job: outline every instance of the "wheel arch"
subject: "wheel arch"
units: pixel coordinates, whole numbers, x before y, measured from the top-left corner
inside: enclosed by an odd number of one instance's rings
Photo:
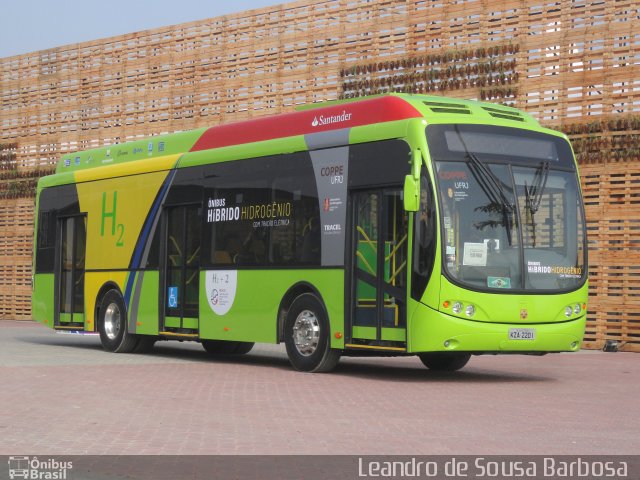
[[[98,330],[98,323],[100,316],[100,311],[102,300],[108,291],[113,290],[117,290],[122,297],[122,292],[120,288],[116,283],[112,281],[108,281],[101,287],[96,296],[96,300],[94,310],[94,331]]]
[[[316,296],[321,304],[325,315],[330,324],[331,323],[324,300],[318,289],[309,282],[301,281],[291,286],[284,295],[279,305],[277,319],[277,342],[279,343],[284,340],[284,325],[287,314],[291,305],[296,298],[303,294],[310,293]]]

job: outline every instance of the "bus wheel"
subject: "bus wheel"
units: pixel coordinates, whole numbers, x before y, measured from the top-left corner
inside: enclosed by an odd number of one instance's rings
[[[98,328],[102,345],[105,350],[118,353],[129,353],[133,351],[137,345],[138,341],[137,337],[127,332],[127,321],[126,308],[121,295],[117,290],[113,289],[107,292],[102,299],[98,321]]]
[[[315,295],[307,293],[299,296],[295,299],[288,311],[284,328],[284,338],[289,361],[296,370],[310,372],[327,372],[336,367],[341,355],[341,350],[331,349],[329,323],[321,303]]]
[[[438,371],[455,371],[464,367],[468,362],[471,356],[470,354],[462,353],[424,353],[418,355],[424,365],[431,370]]]
[[[223,340],[201,340],[202,345],[206,352],[210,354],[217,355],[233,354],[238,355],[249,353],[254,346],[254,342],[225,341]]]

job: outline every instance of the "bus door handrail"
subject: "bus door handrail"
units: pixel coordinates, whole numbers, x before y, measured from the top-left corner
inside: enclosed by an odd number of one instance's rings
[[[364,265],[365,265],[372,275],[376,276],[376,272],[372,267],[368,261],[360,251],[356,250],[356,256],[361,259]]]
[[[366,243],[372,248],[374,252],[377,252],[377,243],[370,239],[365,231],[362,227],[358,225],[357,228],[356,226],[358,232],[362,235],[365,242]]]
[[[391,251],[388,256],[385,257],[385,261],[388,261],[397,251],[401,246],[407,239],[407,234],[405,234]]]

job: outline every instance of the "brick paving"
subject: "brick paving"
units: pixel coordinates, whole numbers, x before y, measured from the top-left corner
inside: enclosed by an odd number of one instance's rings
[[[212,359],[195,343],[161,342],[151,354],[113,354],[102,351],[97,337],[58,335],[35,323],[2,321],[0,325],[0,455],[61,454],[395,454],[425,455],[500,454],[634,454],[640,451],[640,419],[637,408],[640,395],[639,354],[591,352],[534,357],[520,356],[475,356],[464,370],[451,374],[435,374],[424,368],[417,358],[343,358],[335,372],[328,374],[305,374],[291,370],[282,346],[258,345],[248,356]]]

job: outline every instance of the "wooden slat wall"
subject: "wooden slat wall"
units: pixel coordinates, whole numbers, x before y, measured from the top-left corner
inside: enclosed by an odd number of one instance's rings
[[[28,319],[31,312],[31,261],[33,241],[34,198],[22,198],[20,199],[4,199],[0,201],[0,319]]]
[[[587,331],[584,344],[588,348],[602,348],[605,339],[620,340],[623,350],[640,351],[640,243],[640,161],[606,165],[594,164],[581,166],[589,242],[590,301]]]
[[[52,168],[60,154],[141,137],[288,111],[296,105],[385,90],[425,91],[463,98],[484,98],[521,107],[552,128],[640,114],[640,7],[635,0],[603,1],[569,0],[543,1],[305,0],[267,8],[0,59],[0,143],[18,143],[11,168],[33,178]],[[608,194],[589,197],[588,215],[591,237],[593,271],[591,309],[586,347],[600,348],[607,337],[626,341],[625,349],[640,350],[637,323],[640,318],[640,301],[636,295],[640,282],[635,264],[640,264],[635,240],[640,214],[636,208],[620,208],[612,199],[632,202],[640,192],[640,184],[629,176],[640,159],[637,148],[620,156],[625,162],[613,162],[601,155],[584,156],[585,193],[602,191]],[[29,183],[23,180],[21,185],[0,189],[7,193],[0,201],[0,217],[10,225],[24,225],[15,231],[9,226],[0,246],[0,298],[4,299],[0,318],[28,318],[30,245],[23,235],[33,221],[32,199],[20,199]],[[635,131],[599,131],[596,135],[608,138],[631,134]],[[619,171],[626,179],[620,184],[608,177]],[[619,242],[627,242],[627,250],[617,250]],[[15,182],[9,174],[0,183]]]

